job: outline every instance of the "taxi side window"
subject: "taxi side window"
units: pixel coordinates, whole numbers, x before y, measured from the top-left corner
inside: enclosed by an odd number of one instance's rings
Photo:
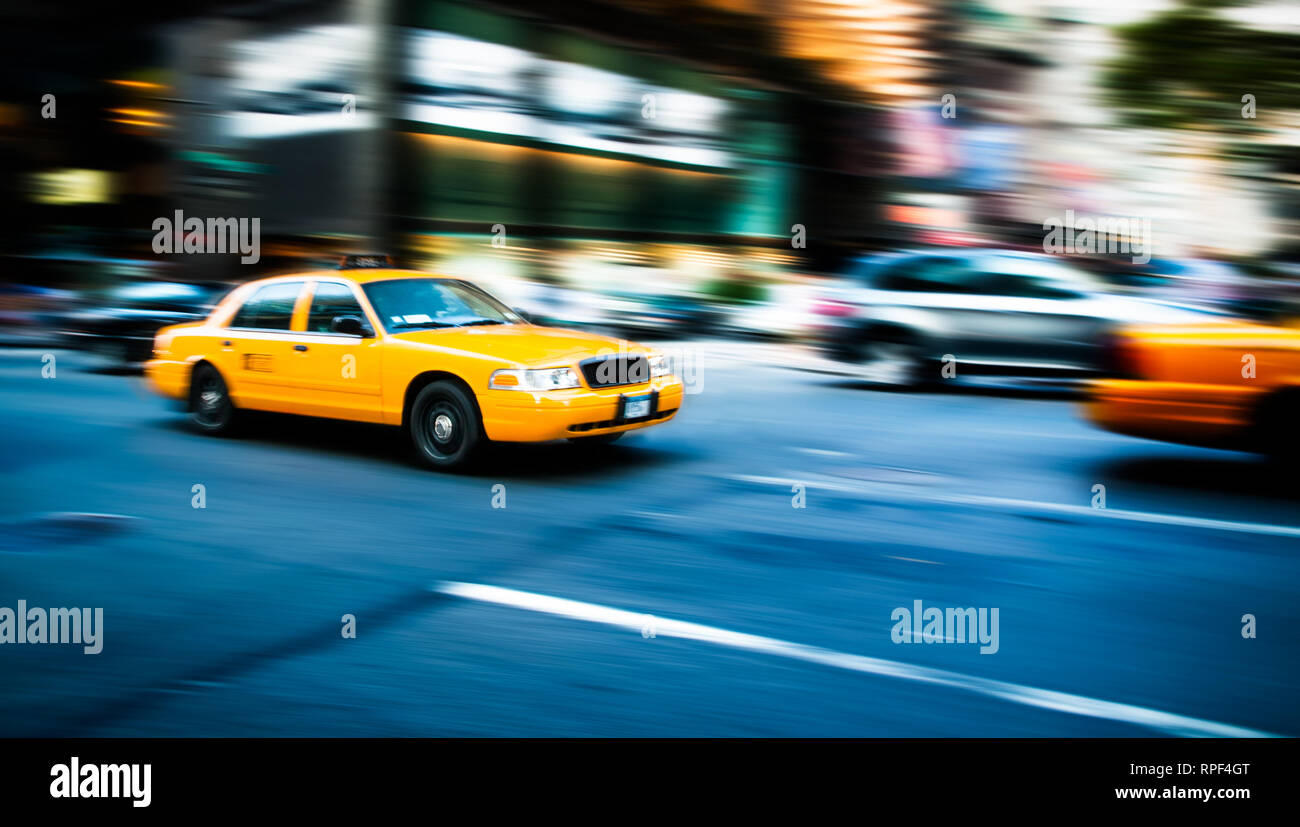
[[[350,288],[343,284],[327,282],[321,282],[316,285],[307,320],[307,332],[328,333],[332,331],[331,324],[334,318],[340,316],[355,316],[365,321],[366,316]]]
[[[304,282],[288,282],[268,285],[257,290],[243,305],[231,321],[230,327],[272,330],[289,330],[296,301]]]

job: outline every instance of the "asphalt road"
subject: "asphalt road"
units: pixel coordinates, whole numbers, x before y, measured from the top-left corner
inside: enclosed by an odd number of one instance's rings
[[[98,370],[94,358],[59,351],[56,378],[42,378],[40,350],[1,350],[0,606],[104,607],[103,652],[94,656],[68,645],[0,645],[0,736],[578,735],[583,736],[1073,736],[1300,734],[1297,657],[1300,483],[1277,476],[1251,457],[1140,441],[1096,431],[1061,394],[951,387],[935,394],[870,391],[761,346],[707,345],[700,388],[674,422],[594,452],[567,445],[494,446],[473,475],[440,475],[412,464],[403,435],[390,428],[262,416],[239,438],[200,437],[137,377]],[[967,643],[893,643],[893,611],[923,606],[998,608],[998,652]],[[356,616],[356,638],[343,638],[342,615]],[[1256,616],[1256,638],[1243,638],[1243,614]],[[1106,485],[1106,509],[1092,508],[1096,484]],[[206,508],[192,508],[195,484],[204,486]]]

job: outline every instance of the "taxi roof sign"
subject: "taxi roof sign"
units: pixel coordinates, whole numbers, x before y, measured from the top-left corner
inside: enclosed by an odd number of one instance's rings
[[[344,255],[339,264],[338,269],[342,270],[365,269],[391,269],[395,266],[391,257],[385,254],[362,254],[358,255]]]

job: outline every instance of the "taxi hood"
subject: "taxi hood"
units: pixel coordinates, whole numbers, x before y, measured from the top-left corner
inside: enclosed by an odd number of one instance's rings
[[[508,324],[429,329],[395,333],[394,338],[403,341],[495,357],[529,367],[556,367],[570,365],[588,357],[620,353],[648,353],[648,348],[620,339],[577,331],[524,324]]]

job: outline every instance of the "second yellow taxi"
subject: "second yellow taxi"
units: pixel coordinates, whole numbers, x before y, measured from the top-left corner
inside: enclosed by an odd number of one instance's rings
[[[1252,451],[1290,460],[1300,458],[1300,434],[1295,427],[1300,415],[1300,332],[1288,327],[1265,325],[1223,318],[1203,324],[1142,327],[1121,331],[1110,344],[1110,375],[1091,383],[1086,409],[1089,419],[1108,430],[1147,438],[1217,448]]]

